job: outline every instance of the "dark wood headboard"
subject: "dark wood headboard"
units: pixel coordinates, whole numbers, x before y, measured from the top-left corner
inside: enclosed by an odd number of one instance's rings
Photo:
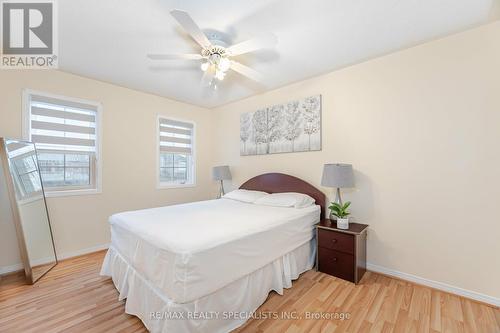
[[[267,173],[252,178],[248,180],[240,186],[240,189],[263,191],[269,193],[273,193],[294,192],[306,194],[314,198],[317,205],[321,206],[321,218],[324,218],[326,198],[325,194],[310,184],[296,177],[280,173]]]

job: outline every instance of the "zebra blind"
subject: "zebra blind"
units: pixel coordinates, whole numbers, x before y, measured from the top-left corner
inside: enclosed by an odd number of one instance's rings
[[[30,111],[29,130],[30,140],[36,144],[41,175],[44,186],[52,190],[61,190],[91,188],[95,188],[97,141],[97,106],[39,95],[32,94],[29,101],[30,105]]]
[[[167,153],[180,153],[190,155],[193,153],[193,147],[192,143],[193,137],[193,124],[169,119],[160,118],[159,123],[159,132],[160,152]]]
[[[42,96],[32,95],[30,104],[31,110],[31,141],[36,143],[38,149],[63,150],[92,151],[96,151],[96,116],[97,110],[95,106],[59,100]]]

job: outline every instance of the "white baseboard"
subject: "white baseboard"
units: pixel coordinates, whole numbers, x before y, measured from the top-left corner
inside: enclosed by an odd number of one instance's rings
[[[381,266],[369,263],[367,263],[367,269],[371,271],[391,276],[436,289],[461,296],[496,306],[500,306],[500,299],[495,297],[464,289],[459,287],[454,286],[444,283],[424,278],[410,274],[398,271]]]
[[[103,244],[96,246],[75,251],[68,252],[62,253],[57,255],[58,260],[62,260],[71,258],[90,253],[108,249],[109,247],[109,243],[105,243],[107,244]]]
[[[24,269],[24,266],[20,263],[12,265],[0,267],[0,275],[8,274],[14,272],[20,271]]]
[[[90,253],[99,251],[104,250],[109,248],[109,242],[108,244],[104,244],[96,246],[75,251],[68,252],[62,253],[57,255],[58,260],[62,260],[71,258]],[[12,265],[0,267],[0,275],[2,275],[22,270],[25,268],[22,263]],[[39,259],[34,262],[35,265],[43,264],[47,260],[43,259]]]

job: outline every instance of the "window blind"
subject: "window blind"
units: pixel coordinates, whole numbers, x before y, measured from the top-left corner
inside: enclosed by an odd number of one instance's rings
[[[160,152],[167,153],[178,153],[191,155],[193,152],[193,147],[192,143],[193,137],[193,124],[185,122],[167,119],[160,118],[159,125],[159,132]]]
[[[97,107],[95,106],[69,101],[56,99],[43,96],[31,95],[30,104],[31,116],[30,124],[31,128],[30,132],[32,141],[37,144],[37,149],[44,150],[64,150],[96,152],[96,121]]]
[[[55,98],[40,94],[29,94],[29,132],[30,140],[36,144],[38,162],[43,185],[51,191],[60,191],[97,189],[98,145],[98,105],[91,103],[85,103],[63,98]]]

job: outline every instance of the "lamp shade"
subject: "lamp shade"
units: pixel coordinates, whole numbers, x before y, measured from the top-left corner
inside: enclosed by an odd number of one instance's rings
[[[324,166],[321,183],[322,186],[340,188],[347,188],[354,187],[354,180],[353,169],[351,164],[325,164]]]
[[[229,180],[232,178],[229,166],[225,165],[226,166],[217,166],[213,167],[212,176],[213,180],[218,180],[216,181],[225,180]]]

